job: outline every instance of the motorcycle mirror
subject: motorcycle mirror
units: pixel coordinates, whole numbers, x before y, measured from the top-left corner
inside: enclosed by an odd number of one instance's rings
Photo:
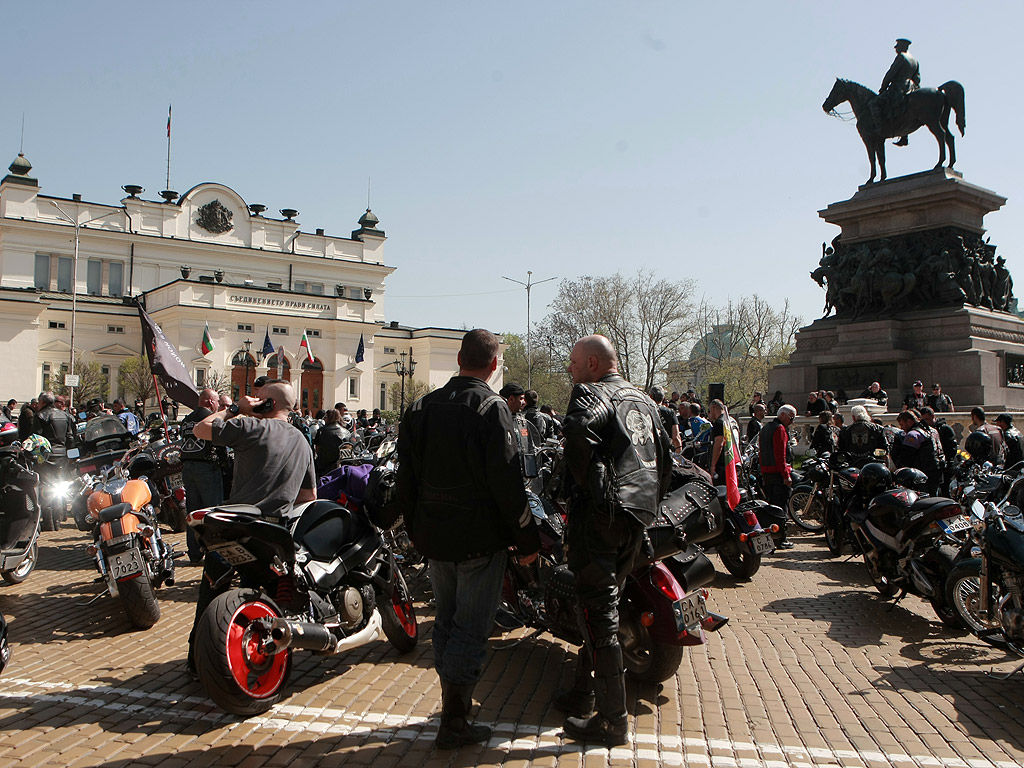
[[[71,459],[75,459],[79,458],[80,454],[80,450],[77,448],[72,448],[67,450],[66,454],[67,458]]]

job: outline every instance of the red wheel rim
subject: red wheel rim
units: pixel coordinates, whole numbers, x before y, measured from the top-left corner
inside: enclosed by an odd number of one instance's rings
[[[410,637],[415,637],[417,633],[416,619],[412,600],[408,598],[403,599],[402,593],[397,584],[393,592],[392,603],[393,608],[405,633]]]
[[[287,672],[289,655],[287,651],[275,654],[266,654],[261,648],[266,626],[258,620],[277,617],[277,613],[267,604],[260,602],[247,602],[239,607],[232,616],[226,639],[226,656],[229,669],[237,685],[252,698],[263,699],[274,695],[282,686]]]

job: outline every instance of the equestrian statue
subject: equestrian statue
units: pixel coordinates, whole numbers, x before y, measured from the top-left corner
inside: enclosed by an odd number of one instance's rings
[[[886,180],[885,139],[898,137],[897,146],[907,146],[909,135],[924,125],[933,134],[939,146],[939,160],[934,169],[941,169],[946,159],[946,146],[949,150],[949,168],[953,168],[956,159],[954,135],[947,125],[951,109],[956,115],[956,125],[963,137],[965,128],[964,90],[962,84],[951,80],[936,88],[920,88],[920,71],[918,61],[909,53],[910,41],[900,37],[895,43],[896,57],[883,79],[879,94],[853,81],[837,78],[829,95],[822,105],[823,112],[835,115],[835,107],[848,101],[855,115],[857,128],[869,156],[871,173],[867,183],[875,182],[877,161],[881,181]]]

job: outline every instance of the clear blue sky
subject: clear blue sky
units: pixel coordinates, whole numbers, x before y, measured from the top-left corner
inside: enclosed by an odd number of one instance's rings
[[[1019,147],[1022,3],[780,3],[614,2],[575,0],[568,2],[345,2],[5,3],[1,64],[0,159],[6,165],[17,153],[25,113],[25,150],[45,193],[116,203],[123,183],[140,183],[151,200],[164,188],[167,105],[174,108],[171,187],[181,192],[202,181],[218,181],[271,209],[297,208],[302,229],[346,236],[364,209],[371,177],[371,204],[389,237],[385,259],[398,268],[382,301],[387,318],[409,324],[525,331],[525,291],[499,277],[573,277],[649,267],[668,279],[695,277],[703,293],[718,303],[757,291],[777,304],[787,297],[806,322],[820,315],[823,295],[807,276],[836,229],[818,219],[817,210],[851,196],[868,175],[867,158],[852,123],[839,122],[819,109],[837,75],[877,88],[899,37],[911,38],[926,87],[957,78],[966,88],[967,136],[958,140],[958,168],[967,180],[1010,198],[1006,207],[985,221],[1012,271],[1022,264],[1024,175]],[[890,177],[927,169],[938,159],[934,139],[920,130],[907,149],[888,150]],[[558,283],[533,289],[533,318],[542,317]]]

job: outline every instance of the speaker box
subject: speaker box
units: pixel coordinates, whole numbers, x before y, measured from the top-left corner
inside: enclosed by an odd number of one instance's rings
[[[708,386],[708,404],[712,400],[717,399],[724,402],[724,383],[710,383]]]

